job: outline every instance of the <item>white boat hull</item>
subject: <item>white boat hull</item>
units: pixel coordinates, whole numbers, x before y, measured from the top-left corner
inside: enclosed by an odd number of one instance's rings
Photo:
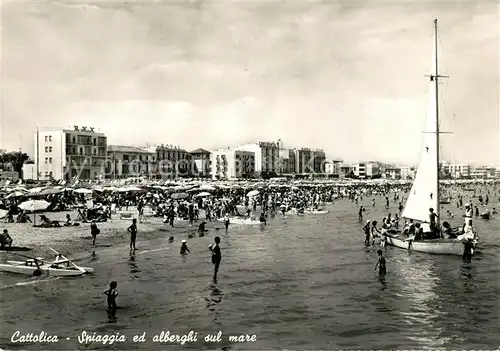
[[[326,214],[330,212],[327,210],[315,210],[309,211],[311,210],[307,210],[303,212],[306,214]]]
[[[234,217],[230,218],[230,224],[237,225],[258,225],[263,224],[259,221],[255,220],[254,220]],[[220,222],[225,222],[224,218],[221,218],[217,220]]]
[[[40,269],[42,270],[43,274],[55,276],[78,276],[82,275],[86,273],[90,273],[94,272],[94,269],[86,267],[82,267],[86,272],[82,272],[77,269],[58,268],[52,267],[46,264],[42,264],[44,265],[40,265]],[[0,271],[8,272],[12,273],[23,274],[32,276],[37,269],[37,267],[35,266],[26,265],[25,262],[19,261],[7,261],[7,264],[0,264]]]
[[[464,246],[462,241],[455,239],[432,239],[434,240],[411,241],[411,251],[422,252],[432,254],[463,256]],[[386,244],[404,249],[409,249],[410,241],[405,237],[399,237],[398,235],[388,234]]]

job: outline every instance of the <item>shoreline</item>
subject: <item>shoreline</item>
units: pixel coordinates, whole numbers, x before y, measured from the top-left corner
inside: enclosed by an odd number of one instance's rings
[[[25,246],[33,249],[25,253],[47,251],[49,247],[68,255],[93,248],[90,230],[90,223],[80,223],[80,226],[53,228],[47,228],[33,227],[33,223],[3,223],[3,228],[8,230],[13,240],[13,246]],[[200,219],[190,226],[187,220],[176,220],[173,228],[167,223],[163,223],[163,219],[158,217],[143,217],[142,222],[138,222],[138,242],[164,237],[168,238],[173,236],[175,242],[188,238],[189,234],[193,234],[197,237],[197,230],[200,222],[205,217],[200,215]],[[125,213],[132,213],[132,217],[120,219],[120,212],[113,214],[111,219],[106,222],[98,222],[97,225],[101,233],[97,236],[95,248],[114,246],[118,244],[124,244],[128,245],[130,236],[127,230],[131,223],[133,218],[137,218],[137,209]],[[66,214],[70,214],[72,218],[76,218],[76,211],[44,213],[52,220],[64,221]],[[206,229],[210,231],[223,229],[223,223],[216,221],[206,223]],[[5,250],[5,255],[17,252]]]

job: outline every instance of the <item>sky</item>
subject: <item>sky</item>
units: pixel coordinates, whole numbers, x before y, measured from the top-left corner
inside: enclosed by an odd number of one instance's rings
[[[500,71],[500,5],[495,2],[458,2],[442,1],[406,2],[357,1],[353,2],[267,1],[87,2],[4,2],[1,8],[2,96],[0,149],[22,149],[32,155],[35,128],[67,128],[73,125],[94,127],[108,135],[108,143],[121,145],[174,144],[189,150],[201,147],[209,150],[259,141],[283,140],[287,147],[323,148],[329,158],[341,158],[348,162],[372,160],[401,164],[416,164],[420,155],[427,108],[428,77],[431,67],[434,18],[438,18],[440,73],[451,76],[440,85],[441,130],[454,132],[441,137],[443,159],[452,162],[500,165],[499,75]]]

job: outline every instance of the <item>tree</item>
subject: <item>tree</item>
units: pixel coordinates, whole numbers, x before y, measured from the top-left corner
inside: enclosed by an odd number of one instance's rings
[[[3,150],[0,153],[0,163],[3,169],[9,168],[16,172],[18,172],[20,177],[22,178],[22,169],[25,162],[29,160],[29,156],[25,153],[19,151],[5,152]]]

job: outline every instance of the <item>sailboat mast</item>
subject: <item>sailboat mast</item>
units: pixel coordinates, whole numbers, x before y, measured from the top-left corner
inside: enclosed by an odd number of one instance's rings
[[[440,215],[440,153],[440,147],[439,138],[440,134],[439,123],[439,105],[438,82],[439,73],[438,68],[438,47],[437,18],[434,21],[434,39],[435,65],[434,79],[435,85],[435,90],[436,126],[436,156],[437,178],[437,185],[436,187],[437,191],[436,198],[437,202],[437,206],[436,211],[437,217],[436,224],[439,229]]]

